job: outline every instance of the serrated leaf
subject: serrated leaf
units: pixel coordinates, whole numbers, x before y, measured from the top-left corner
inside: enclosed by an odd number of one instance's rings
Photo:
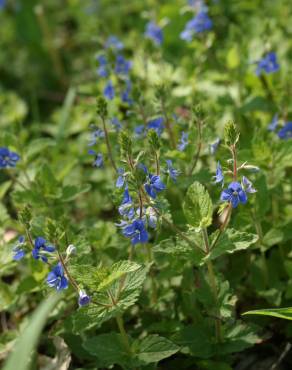
[[[265,309],[246,311],[248,312],[243,313],[243,315],[259,315],[270,316],[278,318],[280,318],[288,320],[292,320],[292,307],[287,307],[289,308],[270,309]]]
[[[102,334],[98,336],[90,338],[83,343],[83,347],[92,355],[98,358],[98,365],[101,367],[108,367],[116,364],[129,368],[132,363],[132,359],[130,353],[126,349],[121,335],[117,333],[109,333],[107,334]]]
[[[114,271],[105,277],[98,286],[96,285],[95,290],[89,292],[92,297],[92,303],[89,305],[82,308],[73,315],[73,322],[74,332],[77,333],[88,329],[92,327],[99,326],[104,322],[121,313],[134,304],[137,300],[141,291],[148,269],[130,261],[121,261],[114,265]],[[118,271],[119,268],[124,271]]]
[[[141,362],[146,364],[158,362],[163,359],[171,356],[179,350],[179,348],[177,345],[165,338],[157,335],[149,335],[143,339],[139,341],[138,346],[137,353],[137,357]]]
[[[209,226],[212,222],[212,218],[213,208],[211,199],[207,190],[198,182],[194,182],[188,189],[184,202],[183,207],[184,213],[189,224],[195,227],[200,228]]]
[[[89,184],[85,184],[83,185],[78,187],[73,185],[67,185],[62,188],[62,202],[67,202],[71,201],[75,199],[80,195],[87,192],[91,189],[91,185]]]
[[[251,245],[257,242],[258,236],[255,234],[248,233],[235,230],[236,229],[228,228],[224,233],[219,239],[217,243],[210,253],[207,258],[215,259],[222,255],[227,254],[231,254],[240,250],[245,250]],[[216,232],[211,236],[211,240],[215,238],[217,234]]]

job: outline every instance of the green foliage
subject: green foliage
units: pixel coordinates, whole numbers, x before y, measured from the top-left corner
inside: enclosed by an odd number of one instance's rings
[[[212,202],[207,190],[205,189],[203,185],[198,182],[194,182],[188,189],[183,205],[184,213],[189,224],[197,228],[202,228],[207,227],[211,225],[212,219],[213,207]]]
[[[292,308],[290,307],[291,308],[287,308],[269,309],[265,309],[248,311],[243,314],[244,315],[257,315],[270,316],[278,318],[280,318],[288,320],[292,320]]]

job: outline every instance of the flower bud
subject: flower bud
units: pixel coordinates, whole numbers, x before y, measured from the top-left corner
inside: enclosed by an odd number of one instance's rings
[[[72,256],[70,255],[75,255],[77,252],[76,247],[72,244],[71,244],[67,247],[66,252],[67,257]]]

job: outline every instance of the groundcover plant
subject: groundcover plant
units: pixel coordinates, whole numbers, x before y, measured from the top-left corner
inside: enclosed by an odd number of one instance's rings
[[[292,67],[292,9],[290,0],[160,0],[62,0],[5,0],[0,2],[0,126],[0,262],[0,360],[4,370],[47,369],[243,370],[292,368],[292,251]]]

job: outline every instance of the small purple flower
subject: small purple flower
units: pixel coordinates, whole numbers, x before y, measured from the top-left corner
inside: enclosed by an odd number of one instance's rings
[[[124,56],[120,54],[118,54],[116,58],[115,73],[119,75],[127,75],[129,72],[132,66],[132,63],[124,58]]]
[[[156,131],[156,132],[159,137],[162,133],[164,128],[164,121],[163,117],[159,117],[148,121],[147,126],[148,129],[152,129]]]
[[[0,147],[0,168],[10,168],[15,167],[17,162],[19,161],[20,157],[17,153],[11,151],[10,152],[8,148],[4,147]]]
[[[109,100],[112,100],[114,98],[115,94],[115,90],[113,85],[111,81],[112,80],[109,80],[106,85],[103,91],[104,97]]]
[[[98,168],[102,167],[104,162],[103,161],[103,157],[102,153],[97,153],[93,150],[89,150],[88,153],[90,155],[96,156],[95,157],[94,161],[92,165],[95,167],[99,167]]]
[[[117,170],[119,175],[117,180],[116,183],[116,187],[118,188],[122,188],[124,186],[125,182],[125,175],[124,177],[125,170],[122,168],[118,168]]]
[[[223,188],[224,184],[224,175],[222,169],[222,168],[219,161],[218,161],[216,170],[216,174],[217,175],[213,176],[215,184],[220,183],[221,183]]]
[[[172,161],[170,160],[166,160],[167,166],[166,172],[173,181],[175,182],[177,181],[177,177],[180,175],[180,171],[173,168],[172,163]]]
[[[151,39],[157,46],[161,46],[161,45],[163,41],[163,35],[162,28],[158,26],[155,22],[151,21],[148,24],[147,22],[145,33],[145,37]]]
[[[4,8],[6,4],[6,0],[0,0],[0,10],[4,9]]]
[[[154,208],[150,207],[148,207],[145,213],[148,221],[148,226],[154,229],[156,228],[157,224],[157,215]]]
[[[55,251],[55,247],[52,245],[48,244],[48,242],[42,237],[37,237],[34,242],[34,247],[32,251],[32,254],[33,258],[37,260],[40,259],[44,262],[46,263],[48,260],[48,256],[47,258],[48,253],[51,253]]]
[[[261,75],[264,72],[268,74],[273,73],[278,71],[280,67],[277,61],[277,58],[276,53],[272,52],[270,52],[267,54],[261,59],[257,62],[257,67],[256,72],[255,72],[257,76]]]
[[[132,223],[127,225],[123,227],[122,232],[124,236],[130,238],[133,245],[135,245],[139,243],[147,243],[149,238],[148,235],[147,230],[146,230],[144,221],[141,219],[137,219],[132,222]]]
[[[132,85],[130,79],[126,80],[126,84],[125,88],[121,93],[121,100],[125,103],[132,104],[133,101],[132,100],[130,97],[130,94],[132,89]]]
[[[58,291],[65,289],[68,287],[68,281],[64,274],[64,271],[62,266],[60,262],[59,262],[48,275],[46,280],[49,287],[55,288]]]
[[[214,142],[210,144],[210,154],[213,155],[215,154],[218,148],[221,141],[220,138],[217,138]]]
[[[17,244],[13,247],[13,254],[14,252],[13,260],[18,261],[22,259],[25,255],[25,250],[24,252],[23,245],[25,244],[25,240],[24,236],[19,236]]]
[[[119,212],[121,216],[126,217],[129,219],[132,219],[135,213],[133,206],[133,202],[131,197],[129,193],[128,187],[126,186],[124,193],[122,202],[120,206],[119,207]]]
[[[103,130],[99,128],[96,129],[91,133],[90,140],[88,144],[88,146],[93,146],[97,143],[97,139],[100,138],[104,138],[105,134]]]
[[[278,136],[280,139],[284,139],[284,140],[292,138],[292,122],[287,122],[283,128],[278,131]]]
[[[221,201],[226,201],[231,202],[233,208],[237,207],[239,203],[246,204],[247,200],[247,196],[240,183],[236,182],[231,182],[233,183],[230,183],[227,189],[223,190],[220,197]]]
[[[179,142],[177,146],[177,149],[180,151],[184,151],[186,147],[188,144],[188,133],[184,132],[183,131]]]
[[[254,188],[252,183],[247,177],[243,176],[242,179],[242,188],[243,188],[245,192],[250,193],[254,193],[258,191]]]
[[[213,23],[211,19],[209,18],[208,13],[204,10],[200,10],[195,17],[188,22],[187,23],[184,30],[183,31],[180,35],[181,39],[190,42],[193,38],[196,33],[201,33],[209,30],[213,27]]]
[[[110,121],[114,127],[116,131],[120,131],[122,127],[122,125],[120,121],[117,119],[119,118],[113,117]]]
[[[97,74],[101,77],[106,77],[108,76],[107,63],[108,65],[106,57],[103,55],[101,55],[97,57],[97,60],[99,64],[99,67],[97,69]]]
[[[80,290],[79,292],[79,296],[78,301],[79,306],[84,306],[89,304],[91,300],[91,299],[84,290]]]
[[[143,135],[145,129],[144,125],[139,125],[135,127],[134,130],[134,131],[136,135],[137,136],[139,137]]]
[[[113,35],[111,36],[109,36],[105,44],[105,47],[106,49],[111,48],[117,50],[122,50],[124,47],[123,43],[115,36]]]
[[[273,117],[272,122],[269,124],[267,129],[270,131],[275,131],[278,125],[278,114],[275,114]]]
[[[164,184],[161,180],[160,176],[157,175],[153,175],[149,173],[148,176],[147,182],[144,185],[145,190],[150,197],[154,199],[156,198],[157,194],[166,188]]]

